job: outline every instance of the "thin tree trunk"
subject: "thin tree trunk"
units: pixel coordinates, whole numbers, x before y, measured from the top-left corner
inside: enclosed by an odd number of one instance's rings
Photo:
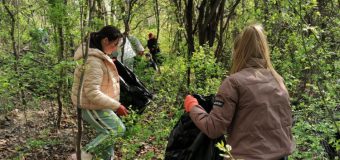
[[[155,13],[156,17],[157,29],[157,34],[156,32],[157,38],[157,44],[158,42],[160,30],[160,24],[159,11],[158,0],[155,0]]]
[[[77,128],[76,143],[76,154],[77,160],[81,160],[80,155],[81,157],[81,144],[82,126],[82,114],[80,106],[80,95],[83,83],[84,75],[84,71],[81,72],[80,82],[77,94]],[[81,39],[83,39],[84,33],[84,29],[83,12],[83,7],[84,6],[80,5],[80,13],[81,35]],[[83,54],[84,56],[84,51]]]
[[[60,127],[62,114],[63,104],[62,98],[63,96],[63,88],[64,86],[63,79],[65,76],[65,71],[62,67],[59,73],[59,79],[57,89],[57,96],[58,110],[57,117],[56,128],[59,129]],[[59,44],[59,48],[58,63],[61,63],[65,58],[64,54],[65,50],[65,44],[64,29],[62,23],[58,23],[58,27],[57,28],[58,32]],[[64,3],[66,7],[67,5],[67,0],[64,0]]]
[[[220,59],[220,55],[222,54],[223,46],[224,48],[223,37],[224,33],[228,28],[230,20],[235,13],[236,7],[240,4],[241,0],[237,0],[234,4],[230,10],[230,12],[228,14],[226,22],[224,24],[223,23],[223,20],[221,20],[220,25],[222,25],[223,24],[223,27],[220,28],[220,38],[219,38],[217,47],[215,53],[215,58]]]
[[[187,75],[187,86],[189,89],[190,85],[190,77],[191,73],[190,68],[191,58],[194,51],[195,51],[194,46],[193,28],[193,0],[188,0],[185,10],[186,22],[187,41],[188,45],[188,58]]]
[[[109,1],[108,0],[104,0],[103,2],[103,6],[102,6],[105,13],[104,15],[105,25],[107,25],[111,24],[110,19],[111,21],[110,16],[111,12],[112,12]]]
[[[201,3],[199,9],[198,7],[199,13],[197,21],[198,30],[199,42],[200,45],[205,43],[205,37],[206,33],[204,25],[204,20],[207,4],[206,5],[207,1],[208,0],[203,0]]]
[[[96,5],[94,5],[94,9],[95,8],[93,12],[96,13],[98,19],[100,19],[104,21],[104,25],[106,25],[107,24],[106,19],[106,15],[107,13],[105,7],[105,2],[102,1],[104,0],[96,0]]]
[[[80,101],[81,92],[83,84],[84,76],[84,70],[85,66],[88,56],[89,41],[90,35],[88,32],[86,37],[88,38],[86,41],[86,48],[85,53],[83,49],[82,52],[84,58],[83,59],[82,72],[81,70],[80,82],[77,94],[77,124],[78,130],[76,140],[76,152],[77,160],[81,160],[81,151],[80,146],[81,142],[82,126],[82,113]],[[91,25],[91,17],[93,16],[88,16],[89,19],[88,20],[89,23],[85,23],[89,25],[88,26],[84,26],[83,15],[83,7],[80,8],[81,19],[80,17],[81,27],[81,39],[83,39],[84,35],[84,27],[87,27]],[[88,0],[88,4],[90,5],[92,4],[92,0]],[[92,13],[92,11],[89,7],[89,15],[93,14]]]
[[[224,13],[224,8],[223,8],[220,13],[223,16],[218,17],[220,18],[219,31],[219,35],[217,47],[215,53],[215,57],[218,61],[219,60],[218,56],[220,55],[223,49],[223,41],[224,29],[223,31],[224,27],[223,29],[224,24],[223,20],[224,16],[223,17]],[[226,0],[222,0],[224,1],[221,3],[225,3]],[[228,22],[228,19],[227,20]]]
[[[63,105],[62,100],[62,99],[63,81],[64,80],[62,80],[65,75],[64,73],[64,69],[61,69],[59,73],[59,78],[57,90],[57,94],[58,110],[56,126],[57,129],[61,128],[60,127],[62,112]],[[59,43],[60,47],[59,50],[58,63],[62,63],[60,62],[64,60],[64,37],[63,28],[64,27],[60,26],[58,28],[59,39]]]
[[[223,16],[222,11],[223,13],[225,2],[225,0],[217,0],[211,1],[203,0],[200,5],[198,9],[199,10],[199,14],[197,20],[198,31],[199,39],[199,45],[202,46],[208,42],[209,47],[213,47],[215,39],[218,28],[218,24],[221,19],[220,16]]]
[[[263,0],[264,6],[264,24],[268,24],[267,23],[270,15],[269,14],[268,2],[269,4],[268,0]]]
[[[158,44],[160,31],[160,22],[159,13],[160,15],[159,11],[159,7],[158,0],[155,0],[155,5],[154,10],[155,8],[156,23],[157,27],[157,31],[156,36],[157,34],[156,43],[159,48]],[[161,70],[159,66],[158,69],[158,73],[161,73]]]
[[[217,30],[219,20],[220,20],[219,16],[221,16],[220,11],[221,13],[221,9],[224,10],[224,2],[222,5],[222,1],[224,0],[215,0],[215,2],[213,3],[211,3],[211,7],[209,15],[210,20],[208,22],[208,28],[209,32],[205,32],[208,34],[206,35],[209,46],[209,47],[213,47],[214,42]]]
[[[225,2],[227,0],[221,0],[218,2],[216,1],[213,8],[211,9],[214,9],[214,12],[211,12],[213,19],[212,21],[211,19],[209,26],[211,34],[208,34],[207,37],[208,37],[209,47],[213,47],[214,42],[216,37],[216,35],[218,28],[218,23],[221,19],[222,22],[223,20],[224,19],[219,17],[223,17]],[[215,11],[218,7],[218,11],[217,12]],[[216,9],[215,7],[216,5]]]
[[[130,29],[129,23],[130,19],[131,9],[130,11],[131,7],[131,1],[126,1],[127,11],[126,9],[127,14],[125,18],[124,19],[124,26],[125,30],[124,32],[125,34],[123,36],[123,42],[121,50],[121,62],[124,63],[125,47],[127,35],[129,33]]]
[[[5,0],[3,0],[3,5],[5,9],[10,17],[11,21],[11,28],[10,33],[12,44],[13,54],[17,63],[18,59],[19,61],[19,56],[17,50],[17,45],[15,39],[15,27],[16,23],[15,16],[10,10],[7,5],[6,6]],[[17,64],[16,62],[14,68],[17,73],[18,71]]]
[[[124,61],[123,56],[124,58],[125,50],[126,39],[130,30],[130,26],[131,12],[133,6],[136,1],[126,1],[127,10],[124,11],[128,13],[127,14],[125,18],[124,19],[124,26],[125,30],[124,32],[125,34],[123,36],[123,42],[121,52],[121,62],[123,63]]]
[[[125,49],[124,50],[126,42],[126,41],[128,37],[128,35],[130,31],[131,16],[131,12],[134,5],[137,1],[138,0],[128,0],[130,1],[126,1],[126,4],[128,8],[126,8],[128,9],[124,11],[128,13],[127,14],[125,18],[124,19],[124,26],[125,30],[124,32],[125,34],[123,36],[123,41],[121,53],[121,61],[123,64],[124,58],[123,60]]]
[[[90,24],[93,24],[89,21],[92,20],[93,16],[92,14],[95,9],[95,0],[87,0],[87,5],[88,9],[87,10],[86,19],[82,19],[86,22],[84,22],[84,26],[90,26]]]
[[[182,8],[182,2],[179,0],[174,0],[172,1],[176,7],[175,13],[176,17],[176,20],[180,27],[183,27],[184,23],[184,22],[183,18],[184,19],[182,15],[183,15]],[[172,46],[174,47],[173,51],[179,51],[180,53],[180,42],[182,41],[181,36],[182,31],[177,29],[173,42],[174,45]],[[188,38],[186,37],[185,37],[186,39]]]
[[[77,160],[81,160],[81,150],[80,146],[81,142],[82,126],[82,113],[80,101],[81,93],[82,88],[84,79],[84,70],[88,55],[89,41],[89,35],[88,33],[88,38],[86,41],[86,48],[85,53],[83,50],[83,55],[85,55],[83,61],[82,69],[80,78],[80,82],[77,95],[77,125],[78,129],[76,143],[76,150]],[[82,31],[83,33],[83,28]]]
[[[117,19],[115,15],[116,15],[117,11],[116,10],[117,6],[116,5],[115,0],[112,0],[111,3],[111,10],[112,24],[115,24]]]
[[[15,19],[16,14],[15,14],[10,10],[5,2],[5,0],[3,0],[3,5],[6,11],[10,17],[11,21],[11,26],[10,35],[12,43],[13,55],[15,58],[14,66],[14,70],[17,76],[20,76],[18,64],[19,64],[19,54],[18,45],[15,39],[15,35],[16,21],[16,17]],[[26,106],[26,103],[24,91],[25,90],[21,89],[23,85],[21,84],[23,83],[19,82],[19,89],[20,87],[19,95],[18,95],[21,99],[23,107],[24,106]],[[18,8],[17,6],[16,8]]]

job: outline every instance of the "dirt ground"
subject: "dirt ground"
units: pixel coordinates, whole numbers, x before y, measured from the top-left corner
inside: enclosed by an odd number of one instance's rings
[[[15,109],[5,114],[0,114],[0,160],[14,159],[17,160],[63,160],[68,159],[71,154],[75,152],[75,136],[77,132],[76,115],[75,110],[71,109],[63,111],[62,119],[60,129],[57,130],[55,126],[56,116],[56,111],[48,108],[45,110],[27,110],[25,113],[23,110]],[[144,155],[151,151],[155,153],[161,153],[161,150],[153,146],[151,142],[156,138],[152,135],[150,138],[141,143],[141,146],[137,152],[135,157],[139,157]],[[95,137],[95,131],[85,123],[83,124],[82,145],[84,145],[91,139]],[[122,160],[122,152],[115,150],[115,159]],[[152,158],[156,160],[160,158]]]
[[[66,114],[64,111],[60,129],[56,130],[54,126],[55,120],[54,116],[47,110],[39,110],[41,111],[30,110],[25,112],[19,109],[15,109],[8,113],[0,115],[0,159],[21,159],[19,160],[28,159],[37,159],[41,160],[48,159],[66,159],[74,150],[74,137],[76,129],[75,116],[71,114]]]

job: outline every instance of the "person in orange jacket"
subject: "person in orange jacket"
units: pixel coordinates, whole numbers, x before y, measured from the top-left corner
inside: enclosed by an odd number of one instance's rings
[[[264,33],[262,26],[258,24],[246,26],[243,31],[237,38],[234,44],[232,59],[231,75],[224,80],[219,88],[215,98],[213,108],[209,114],[201,107],[193,96],[189,95],[186,97],[184,103],[185,111],[188,112],[192,120],[198,128],[208,136],[213,139],[223,135],[228,135],[227,142],[232,148],[231,153],[235,159],[266,159],[271,160],[286,159],[293,151],[295,147],[292,135],[292,115],[288,92],[284,84],[283,78],[276,72],[271,63],[267,39]]]

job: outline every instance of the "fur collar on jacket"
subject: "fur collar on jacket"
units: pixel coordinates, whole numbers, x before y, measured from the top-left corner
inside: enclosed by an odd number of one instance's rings
[[[100,50],[95,48],[89,48],[88,51],[88,56],[94,56],[99,58],[103,60],[106,60],[112,63],[113,63],[112,59],[110,57]],[[81,44],[76,51],[74,56],[74,60],[79,60],[83,58],[83,49],[84,51],[84,55],[86,50],[86,45],[84,42],[82,46]]]

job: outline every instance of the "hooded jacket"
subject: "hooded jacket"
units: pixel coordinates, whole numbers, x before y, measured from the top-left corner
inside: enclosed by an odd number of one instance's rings
[[[75,70],[74,75],[74,79],[72,89],[72,93],[71,98],[74,105],[76,106],[77,102],[77,98],[78,90],[80,83],[81,72],[84,68],[84,78],[83,85],[81,91],[81,95],[80,100],[81,104],[81,108],[86,109],[96,110],[101,109],[111,109],[115,111],[119,108],[120,104],[119,99],[120,91],[119,80],[119,76],[116,68],[112,60],[109,56],[108,56],[98,49],[93,48],[89,48],[88,53],[88,58],[84,67],[80,64]],[[82,45],[75,51],[74,60],[79,60],[83,58]],[[85,45],[83,45],[85,50]]]
[[[190,112],[190,116],[198,128],[211,138],[216,138],[224,134],[228,135],[227,142],[232,148],[231,153],[235,159],[256,159],[277,160],[292,153],[294,146],[291,130],[292,126],[292,116],[288,92],[286,89],[281,87],[272,74],[270,70],[262,67],[254,63],[249,65],[240,71],[226,78],[222,83],[216,95],[212,111],[208,114],[199,107],[193,107]]]

